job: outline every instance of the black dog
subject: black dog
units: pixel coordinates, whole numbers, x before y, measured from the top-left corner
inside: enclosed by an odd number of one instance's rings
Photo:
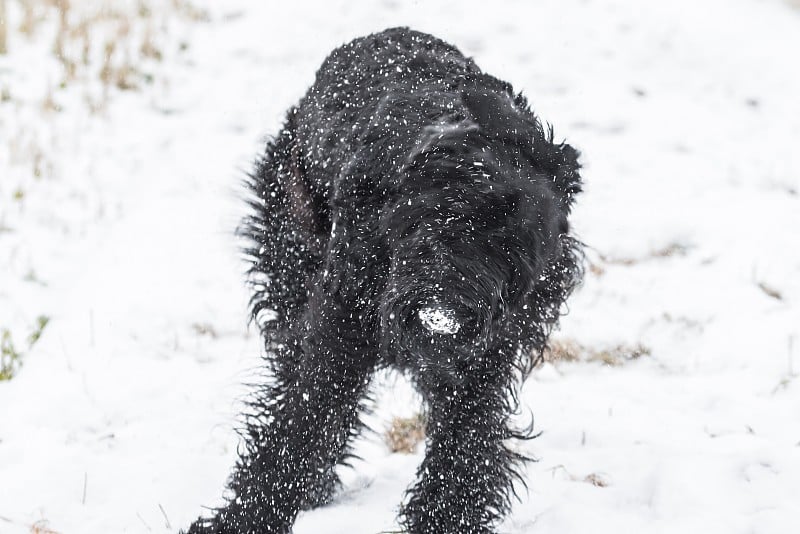
[[[508,417],[516,406],[514,387],[543,349],[565,299],[580,279],[580,250],[566,222],[574,196],[580,189],[578,154],[570,145],[557,144],[510,85],[486,74],[453,47],[429,35],[399,27],[361,38],[335,50],[324,62],[310,91],[289,114],[285,127],[269,145],[250,181],[252,214],[243,223],[243,235],[249,239],[255,292],[251,311],[263,330],[272,381],[254,394],[244,431],[245,446],[228,486],[232,494],[226,506],[192,524],[189,533],[261,534],[290,532],[298,511],[327,503],[338,484],[335,468],[349,458],[349,442],[360,430],[359,416],[375,369],[392,365],[412,378],[427,405],[427,454],[401,511],[401,524],[412,534],[487,534],[507,510],[521,456],[506,448],[505,440],[530,434],[509,428]]]

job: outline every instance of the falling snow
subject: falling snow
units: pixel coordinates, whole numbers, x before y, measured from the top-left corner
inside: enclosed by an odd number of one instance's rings
[[[575,229],[587,245],[587,278],[556,335],[569,357],[537,368],[519,396],[543,436],[514,446],[539,460],[523,471],[528,488],[498,531],[510,534],[660,532],[795,534],[800,490],[800,319],[800,248],[796,246],[800,219],[799,98],[800,11],[784,0],[710,0],[649,3],[565,0],[493,5],[476,2],[401,3],[397,2],[207,2],[208,22],[172,27],[162,64],[153,67],[156,84],[113,96],[103,114],[88,113],[82,87],[70,86],[53,94],[61,108],[48,123],[32,121],[56,80],[57,67],[44,62],[53,40],[19,46],[20,4],[10,0],[9,56],[0,55],[0,92],[7,88],[12,100],[0,102],[0,149],[0,328],[9,327],[24,347],[29,325],[42,313],[52,320],[12,381],[0,382],[0,533],[18,534],[47,528],[67,534],[175,532],[195,518],[202,505],[221,504],[220,492],[237,453],[236,418],[249,383],[258,379],[260,342],[254,329],[245,327],[247,295],[232,229],[240,217],[240,173],[312,81],[314,71],[333,46],[376,29],[407,24],[458,44],[485,68],[525,91],[537,112],[584,152],[586,190],[575,209]],[[411,483],[422,454],[390,454],[379,436],[367,436],[358,444],[352,470],[343,471],[344,492],[332,505],[300,516],[294,534],[392,532],[401,491]],[[383,377],[369,424],[380,432],[395,415],[413,416],[419,401],[400,377]],[[34,145],[42,147],[54,173],[38,180],[20,162]],[[641,343],[650,350],[647,356],[615,360],[614,349]],[[12,200],[20,184],[25,198]]]

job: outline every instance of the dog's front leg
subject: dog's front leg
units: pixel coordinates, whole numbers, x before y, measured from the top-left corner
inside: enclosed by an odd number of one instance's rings
[[[507,427],[508,400],[506,378],[500,373],[493,376],[482,376],[470,385],[460,386],[440,385],[423,392],[429,406],[427,429],[428,436],[426,456],[418,470],[418,482],[409,492],[401,513],[401,522],[410,534],[490,534],[496,523],[508,509],[516,462],[522,458],[505,447],[504,442],[511,434]]]
[[[308,507],[334,476],[333,469],[347,451],[347,441],[358,420],[359,403],[366,390],[375,361],[375,353],[367,349],[357,318],[334,297],[321,290],[311,298],[304,327],[288,338],[293,340],[278,348],[273,358],[276,381],[259,391],[250,403],[253,414],[248,418],[244,434],[245,446],[228,486],[233,494],[228,503],[211,518],[197,520],[187,534],[287,534],[299,510]],[[301,351],[290,355],[284,351]]]

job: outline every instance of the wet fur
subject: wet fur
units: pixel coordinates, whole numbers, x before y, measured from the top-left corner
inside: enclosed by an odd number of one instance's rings
[[[393,366],[412,378],[427,405],[427,452],[400,512],[401,525],[412,534],[489,534],[508,509],[521,457],[507,448],[506,439],[528,435],[510,428],[507,419],[515,407],[515,389],[544,347],[564,302],[581,277],[579,244],[570,234],[567,216],[581,186],[577,150],[554,139],[510,85],[486,74],[455,48],[433,37],[400,27],[355,40],[333,51],[320,68],[314,85],[288,116],[283,130],[269,143],[248,183],[251,210],[240,231],[249,243],[252,314],[260,327],[266,344],[265,365],[272,379],[253,392],[243,434],[244,446],[228,485],[232,493],[227,505],[194,523],[188,533],[289,533],[298,511],[328,502],[337,486],[336,466],[348,461],[350,443],[362,427],[359,419],[375,369]],[[441,340],[433,350],[413,323],[418,306],[433,298],[453,299],[475,325],[467,334]]]

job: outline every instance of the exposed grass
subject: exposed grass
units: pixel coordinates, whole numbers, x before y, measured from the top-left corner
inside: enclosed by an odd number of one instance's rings
[[[28,337],[28,341],[29,347],[32,347],[40,338],[44,330],[49,323],[50,320],[48,316],[39,315],[36,320],[34,329]]]
[[[771,298],[780,301],[784,300],[783,294],[778,290],[764,282],[760,281],[761,282],[757,282],[757,287],[764,293]]]
[[[585,348],[573,340],[569,339],[551,339],[543,354],[543,361],[548,363],[565,362],[572,362],[581,361]]]
[[[56,85],[61,90],[79,80],[84,82],[99,79],[103,86],[103,101],[107,100],[110,88],[114,87],[122,91],[137,89],[148,77],[144,75],[146,61],[160,61],[164,55],[154,37],[156,24],[153,20],[153,11],[145,2],[140,2],[138,8],[122,2],[80,3],[73,4],[67,0],[29,0],[23,3],[23,21],[19,28],[20,32],[30,38],[46,38],[40,34],[52,28],[45,23],[57,21],[52,39],[52,55],[61,64],[62,76]]]
[[[415,452],[417,445],[425,439],[425,419],[422,414],[418,414],[407,418],[395,417],[386,431],[385,436],[385,440],[390,450],[394,453],[401,453],[410,454]]]
[[[181,54],[188,44],[170,36],[177,27],[209,20],[209,14],[186,0],[159,2],[155,0],[105,0],[94,2],[67,0],[0,0],[0,54],[6,54],[12,75],[0,78],[0,123],[9,123],[14,130],[7,132],[5,150],[16,179],[0,185],[1,200],[12,199],[23,204],[31,187],[30,182],[58,177],[57,156],[53,154],[50,138],[59,138],[62,132],[52,126],[66,107],[84,106],[89,115],[104,115],[115,95],[121,92],[139,90],[149,86],[155,87],[170,72],[160,66],[164,59]],[[14,74],[14,69],[26,67],[15,62],[15,54],[28,54],[33,47],[49,74],[38,78],[32,85],[24,86]]]
[[[60,534],[59,532],[50,528],[48,520],[40,520],[31,525],[30,530],[30,534]]]
[[[10,331],[4,328],[0,336],[0,381],[9,380],[13,377],[16,371],[21,364],[22,354],[16,349],[12,340]]]
[[[0,0],[0,54],[5,54],[7,51],[7,17],[6,0]]]
[[[597,487],[607,487],[608,483],[602,476],[596,473],[591,473],[584,477],[583,481],[591,484]]]
[[[568,479],[575,482],[582,482],[590,484],[596,487],[604,488],[608,486],[609,484],[605,477],[597,473],[590,473],[584,476],[580,476],[570,473],[564,465],[558,465],[550,469],[550,470],[555,478],[556,473],[564,473]]]
[[[194,322],[191,326],[195,333],[200,336],[208,336],[215,339],[218,337],[218,333],[212,324],[205,322]]]
[[[629,361],[635,360],[651,354],[651,350],[642,344],[630,345],[616,345],[611,347],[599,348],[587,347],[571,339],[553,339],[549,344],[543,355],[543,361],[548,363],[571,362],[596,362],[615,367],[620,366]]]
[[[627,267],[637,265],[648,261],[686,256],[691,247],[688,245],[676,242],[672,242],[662,247],[653,249],[640,256],[613,256],[597,252],[597,257],[599,261],[588,261],[589,272],[598,277],[604,275],[607,266],[622,266]]]
[[[2,329],[2,333],[0,333],[0,381],[9,380],[14,377],[16,373],[22,365],[23,359],[25,353],[17,348],[13,341],[11,332],[7,329]],[[42,315],[37,318],[33,327],[27,339],[27,347],[29,351],[38,341],[49,322],[49,317]]]
[[[71,157],[72,148],[86,151],[74,129],[78,121],[64,118],[91,115],[100,123],[109,106],[122,91],[148,90],[154,94],[166,86],[172,71],[165,66],[181,55],[189,44],[175,37],[189,25],[210,19],[206,12],[193,6],[190,0],[0,0],[0,52],[4,70],[0,77],[0,156],[4,168],[0,170],[0,207],[0,231],[3,252],[28,245],[19,238],[29,226],[38,224],[38,193],[54,202],[62,200],[80,207],[83,214],[103,211],[102,199],[97,200],[97,210],[83,208],[94,204],[96,191],[86,192],[60,179],[85,176],[62,163]],[[0,330],[0,380],[9,380],[18,371],[28,349],[26,342],[35,343],[46,325],[46,320],[35,324],[27,341],[28,330]],[[61,219],[57,209],[50,224],[59,226],[69,218]],[[12,265],[13,270],[34,272],[29,265]],[[12,262],[21,262],[26,255],[20,251]],[[0,327],[5,326],[5,316],[0,312]],[[36,58],[33,66],[28,58]]]

